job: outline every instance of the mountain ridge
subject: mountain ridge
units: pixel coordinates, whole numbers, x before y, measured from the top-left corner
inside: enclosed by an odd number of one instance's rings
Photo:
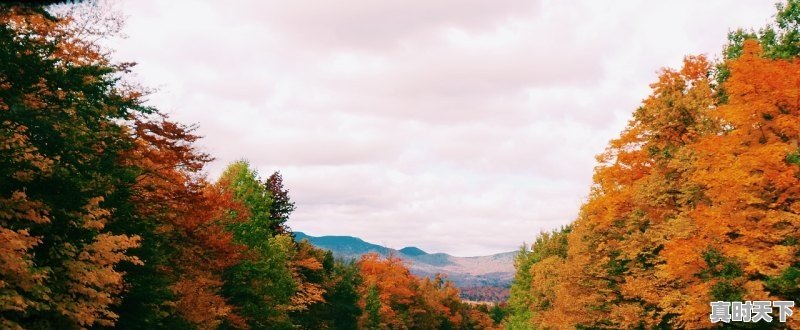
[[[394,255],[404,260],[408,265],[411,272],[418,276],[431,277],[437,274],[445,274],[458,288],[491,287],[505,288],[509,287],[514,274],[513,262],[516,251],[506,252],[483,256],[461,257],[452,256],[446,253],[430,253],[413,246],[408,246],[398,250],[380,245],[367,242],[354,236],[311,236],[301,232],[295,232],[295,238],[299,241],[306,239],[313,245],[323,249],[330,250],[336,258],[351,259],[357,259],[368,253],[377,253],[383,256]]]

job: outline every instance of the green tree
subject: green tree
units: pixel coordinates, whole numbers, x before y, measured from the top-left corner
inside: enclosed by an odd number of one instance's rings
[[[237,161],[228,166],[217,183],[223,190],[231,192],[236,200],[242,202],[249,213],[245,221],[229,225],[227,229],[233,233],[235,241],[247,247],[246,257],[238,264],[226,271],[223,292],[236,307],[252,329],[261,329],[290,328],[291,324],[288,314],[291,298],[296,289],[290,264],[295,244],[289,236],[277,235],[271,229],[270,207],[271,199],[265,185],[258,177],[258,173],[245,161]],[[225,327],[233,326],[226,323]]]
[[[770,58],[790,59],[800,55],[800,1],[796,0],[789,0],[784,3],[780,2],[776,4],[777,11],[774,22],[763,27],[758,30],[739,29],[729,32],[728,37],[728,43],[724,48],[725,59],[732,59],[737,58],[742,55],[743,51],[744,41],[748,39],[757,39],[763,48],[763,56]]]
[[[554,288],[557,284],[558,272],[562,269],[563,262],[567,254],[567,238],[571,229],[570,225],[553,231],[540,233],[529,249],[523,245],[515,260],[516,273],[511,287],[505,326],[508,329],[528,329],[535,325],[540,325],[542,321],[542,313],[551,309],[555,296]],[[504,312],[498,305],[492,309],[493,314]]]
[[[322,278],[307,278],[321,284],[324,290],[322,302],[311,304],[306,310],[298,311],[292,315],[294,323],[304,329],[357,329],[358,317],[362,314],[358,304],[359,299],[358,288],[361,282],[360,275],[354,261],[335,260],[331,251],[325,251],[323,261],[323,271],[318,273]]]
[[[264,183],[259,179],[257,171],[251,168],[247,161],[241,160],[230,164],[223,173],[217,183],[223,190],[231,192],[236,200],[245,205],[248,213],[248,220],[237,224],[232,224],[229,228],[238,242],[253,248],[264,246],[269,238],[277,234],[272,229],[271,209],[272,199]]]
[[[496,303],[492,305],[493,306],[489,309],[488,313],[495,325],[499,325],[505,319],[508,314],[508,312],[507,308],[499,303]]]
[[[508,318],[505,324],[507,329],[515,330],[529,329],[531,320],[531,307],[532,305],[530,292],[531,280],[530,269],[534,262],[532,253],[524,243],[515,257],[514,263],[516,272],[510,290],[508,309]]]
[[[353,329],[357,329],[357,322],[362,313],[358,303],[359,299],[358,290],[361,280],[358,267],[352,260],[348,261],[341,260],[336,262],[332,276],[334,284],[325,294],[325,308],[331,329],[340,329],[344,330]]]
[[[377,287],[374,285],[369,287],[365,300],[365,304],[364,311],[366,314],[366,318],[364,328],[370,330],[378,330],[386,328],[382,323],[380,311],[381,307],[381,303]]]

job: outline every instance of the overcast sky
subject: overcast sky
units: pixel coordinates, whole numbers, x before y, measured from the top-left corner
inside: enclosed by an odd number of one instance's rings
[[[182,1],[130,0],[117,4],[128,18],[124,32],[128,38],[112,42],[118,60],[139,62],[133,79],[159,90],[149,101],[181,123],[198,123],[202,149],[217,157],[208,170],[214,180],[228,162],[245,158],[265,176],[279,169],[297,207],[288,224],[295,230],[314,235],[350,235],[395,248],[414,245],[430,252],[445,252],[460,256],[480,255],[513,250],[540,232],[572,222],[588,192],[596,156],[620,131],[648,92],[659,68],[678,66],[685,54],[718,55],[729,28],[764,26],[774,11],[773,1],[593,1],[355,0],[333,1]]]

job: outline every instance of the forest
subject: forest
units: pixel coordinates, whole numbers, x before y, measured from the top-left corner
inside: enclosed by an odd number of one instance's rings
[[[710,301],[800,301],[800,248],[800,146],[800,1],[793,0],[778,5],[774,23],[757,30],[732,30],[719,61],[700,56],[687,56],[681,69],[663,69],[649,96],[635,112],[626,129],[598,157],[591,192],[574,223],[539,235],[531,246],[523,246],[516,260],[516,275],[509,302],[510,315],[506,325],[508,329],[589,328],[639,329],[706,328],[719,327],[709,320]],[[784,323],[741,324],[755,328],[800,327],[797,316]]]
[[[68,9],[56,12],[38,5],[0,4],[0,324],[3,329],[569,329],[635,329],[709,328],[721,326],[709,323],[709,301],[776,300],[800,301],[800,39],[800,0],[778,4],[773,23],[756,30],[741,29],[730,32],[720,60],[700,55],[685,57],[682,68],[663,68],[649,95],[642,103],[623,132],[597,158],[593,186],[575,221],[564,227],[540,234],[516,256],[516,274],[506,306],[467,303],[445,275],[428,278],[414,276],[400,258],[368,254],[357,260],[335,259],[331,253],[295,239],[287,222],[296,207],[279,171],[264,176],[245,160],[230,163],[218,179],[209,180],[206,170],[214,156],[200,151],[195,127],[172,121],[166,113],[148,104],[149,89],[128,78],[135,63],[115,62],[99,41],[122,22]],[[800,317],[765,326],[800,328]]]

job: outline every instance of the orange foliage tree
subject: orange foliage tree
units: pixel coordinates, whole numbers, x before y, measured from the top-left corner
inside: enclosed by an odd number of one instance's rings
[[[514,320],[523,320],[522,327],[545,327],[650,328],[657,327],[702,328],[714,326],[709,319],[710,301],[796,300],[800,275],[797,244],[800,185],[800,135],[800,86],[797,48],[800,1],[791,1],[778,7],[777,24],[758,33],[733,32],[724,62],[714,65],[702,57],[687,57],[681,70],[663,70],[653,87],[653,93],[635,113],[629,125],[598,159],[591,194],[570,230],[565,257],[547,262],[536,260],[520,264],[510,301],[526,308],[514,308],[507,324],[514,328]],[[521,261],[529,260],[531,252],[523,251]],[[543,242],[552,240],[545,234]]]
[[[358,263],[362,280],[360,289],[361,299],[360,304],[364,312],[359,320],[359,328],[370,329],[491,329],[496,326],[486,313],[471,308],[459,299],[458,290],[442,277],[437,276],[433,279],[422,279],[411,274],[401,258],[391,255],[384,258],[376,254],[365,254]]]

